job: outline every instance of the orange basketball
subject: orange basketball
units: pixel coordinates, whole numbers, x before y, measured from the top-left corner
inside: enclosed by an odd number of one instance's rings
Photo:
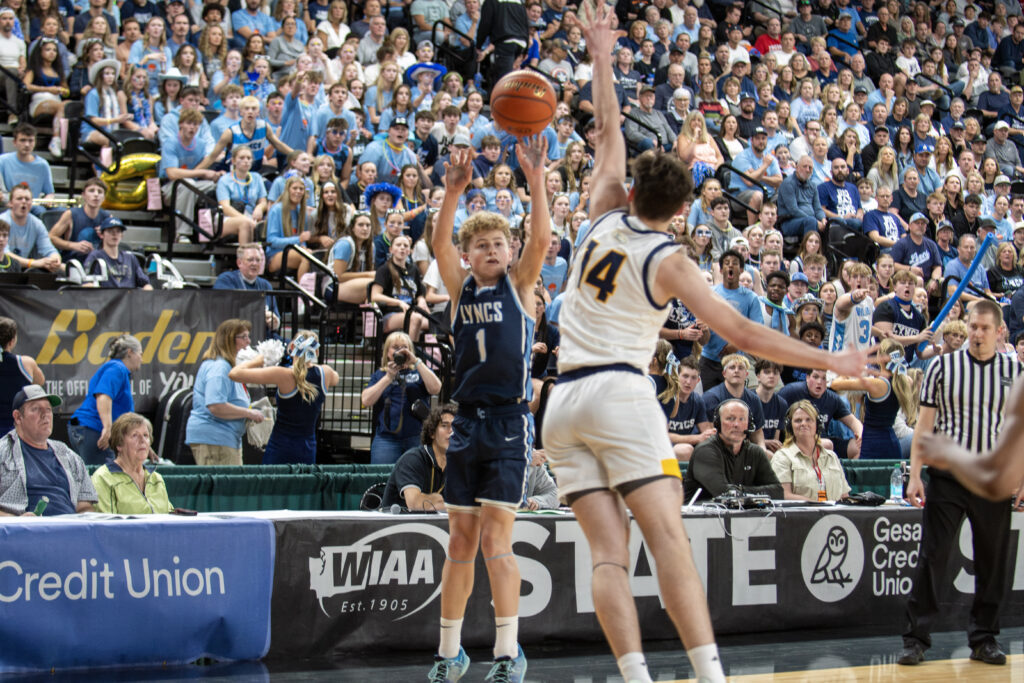
[[[501,78],[491,92],[490,105],[492,118],[499,127],[517,137],[528,137],[538,134],[546,128],[555,115],[556,103],[555,90],[544,75],[530,70],[519,70],[510,73]]]

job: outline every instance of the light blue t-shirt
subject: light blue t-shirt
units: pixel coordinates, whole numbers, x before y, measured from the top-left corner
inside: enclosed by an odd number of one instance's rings
[[[749,174],[749,170],[760,168],[763,162],[763,154],[759,159],[751,147],[747,147],[733,160],[732,165],[738,170]],[[744,191],[754,189],[760,189],[755,186],[748,185],[742,177],[737,174],[732,174],[730,185],[731,190]],[[773,159],[770,164],[766,172],[766,176],[781,176],[781,171],[776,160]]]
[[[131,373],[121,359],[112,359],[101,365],[89,382],[88,394],[80,407],[73,415],[84,426],[98,432],[104,428],[98,410],[96,397],[99,393],[111,397],[111,419],[115,420],[122,415],[135,409],[131,384]]]
[[[565,282],[568,272],[568,265],[565,259],[561,257],[556,257],[556,263],[552,265],[545,263],[542,265],[541,276],[544,286],[552,298],[561,292]]]
[[[31,162],[23,162],[18,159],[16,151],[0,155],[0,177],[3,181],[4,187],[10,189],[23,182],[27,183],[34,198],[55,192],[50,167],[46,160],[35,154]]]
[[[961,281],[966,274],[968,266],[965,266],[958,258],[950,261],[945,265],[944,272],[944,277],[954,276]],[[989,288],[989,284],[986,269],[979,267],[974,272],[970,280],[971,284],[983,291]]]
[[[187,147],[183,144],[179,136],[175,135],[171,140],[162,143],[159,170],[159,178],[167,178],[167,168],[194,169],[202,161],[212,148],[212,144],[206,143],[197,132],[191,144]]]
[[[23,258],[37,259],[58,253],[50,240],[47,230],[41,220],[32,214],[27,214],[25,224],[17,224],[13,219],[11,211],[7,210],[0,215],[0,219],[10,224],[10,235],[6,251],[13,253]]]
[[[223,446],[231,448],[241,448],[245,424],[245,419],[227,420],[215,417],[209,410],[209,406],[226,403],[248,409],[250,402],[248,393],[243,384],[231,381],[228,376],[231,367],[226,360],[219,358],[215,360],[207,360],[202,363],[196,377],[193,392],[193,406],[186,428],[186,444],[191,445],[201,444]]]
[[[267,191],[261,175],[249,172],[247,182],[240,182],[233,172],[220,177],[217,183],[216,194],[218,202],[226,200],[245,202],[245,213],[248,215],[252,213],[260,199],[267,197]]]
[[[742,287],[735,289],[726,289],[723,284],[718,284],[712,290],[724,299],[744,317],[759,324],[763,324],[763,317],[759,297],[752,291]],[[720,354],[728,342],[712,330],[709,341],[703,348],[703,356],[714,361],[720,361]]]

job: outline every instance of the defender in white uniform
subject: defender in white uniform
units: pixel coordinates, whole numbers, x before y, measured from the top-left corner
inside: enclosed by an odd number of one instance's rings
[[[629,507],[656,562],[661,596],[701,681],[724,681],[701,581],[695,569],[680,514],[682,493],[679,471],[667,434],[667,427],[651,384],[644,376],[672,298],[679,298],[696,317],[709,323],[723,338],[755,355],[785,364],[832,369],[839,373],[860,375],[868,362],[867,352],[849,351],[832,356],[745,319],[709,289],[696,265],[681,252],[667,234],[668,224],[692,192],[692,176],[676,155],[645,153],[633,162],[634,185],[627,196],[624,189],[626,158],[612,76],[611,55],[615,40],[606,3],[583,3],[580,18],[593,60],[593,95],[598,149],[591,195],[591,227],[575,257],[560,314],[559,380],[550,397],[543,428],[545,449],[557,476],[561,495],[571,506],[588,540],[592,556],[594,608],[626,681],[651,681],[642,652],[637,613],[629,588],[628,522],[623,504]]]

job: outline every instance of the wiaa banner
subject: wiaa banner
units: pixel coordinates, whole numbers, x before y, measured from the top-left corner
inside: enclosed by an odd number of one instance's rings
[[[274,531],[270,522],[256,519],[172,518],[154,516],[147,519],[91,520],[42,518],[0,524],[0,608],[0,672],[118,665],[187,663],[205,655],[221,659],[252,659],[262,657],[268,649],[270,633],[270,601],[273,579]]]
[[[143,365],[133,375],[133,393],[137,412],[155,412],[159,400],[178,389],[192,386],[196,373],[220,323],[231,318],[241,318],[253,322],[253,342],[263,339],[265,296],[256,292],[225,290],[126,290],[101,288],[93,290],[40,291],[6,290],[0,301],[0,314],[14,319],[20,328],[15,353],[33,357],[46,377],[46,391],[62,397],[64,402],[56,411],[68,416],[79,407],[87,392],[89,380],[101,364],[107,361],[111,340],[124,333],[135,335],[142,344]]]
[[[684,517],[696,566],[704,583],[716,633],[729,634],[850,626],[894,635],[904,628],[904,606],[916,573],[921,527],[921,510],[885,507],[873,509],[818,508],[765,514],[749,513]],[[437,516],[352,513],[329,519],[275,520],[278,543],[270,657],[322,656],[333,651],[392,648],[417,649],[432,653],[437,645],[441,576],[448,540],[447,519]],[[591,594],[592,558],[581,528],[572,516],[519,515],[513,529],[513,546],[522,576],[519,639],[526,646],[550,639],[601,640]],[[677,636],[660,600],[656,569],[634,522],[630,532],[629,577],[645,639],[671,639]],[[937,630],[964,630],[974,588],[970,526],[964,523],[955,551]],[[475,582],[462,633],[466,646],[487,647],[493,643],[494,626],[485,566],[478,556]],[[1024,513],[1012,519],[1010,584],[1002,611],[1003,626],[1024,625]]]

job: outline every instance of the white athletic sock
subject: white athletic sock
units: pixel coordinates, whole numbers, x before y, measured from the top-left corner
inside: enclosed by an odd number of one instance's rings
[[[651,683],[652,679],[649,672],[642,652],[630,652],[618,658],[617,663],[618,668],[626,683]]]
[[[444,658],[448,659],[452,659],[458,656],[461,644],[461,630],[464,619],[446,619],[442,617],[440,620],[440,642],[438,654]]]
[[[687,654],[694,669],[695,675],[699,683],[725,683],[726,679],[720,661],[716,643],[712,643],[687,650]]]
[[[507,617],[495,617],[496,631],[495,645],[493,652],[495,658],[506,656],[515,659],[518,655],[518,646],[517,642],[518,634],[518,615]]]

